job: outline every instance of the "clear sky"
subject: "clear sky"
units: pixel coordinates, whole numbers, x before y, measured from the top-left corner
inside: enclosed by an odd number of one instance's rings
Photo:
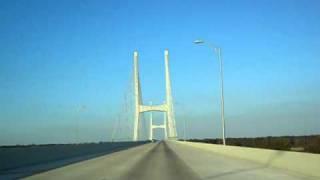
[[[313,134],[320,133],[320,41],[320,1],[316,0],[303,1],[299,0],[230,0],[226,1],[210,0],[180,0],[145,1],[101,0],[2,0],[0,7],[0,144],[60,143],[109,140],[114,123],[123,108],[123,97],[127,94],[132,72],[133,51],[138,49],[140,56],[140,71],[144,102],[161,103],[164,99],[164,69],[163,52],[167,47],[170,52],[170,64],[178,132],[181,138],[183,130],[183,124],[186,120],[188,138],[220,137],[221,132],[219,94],[219,64],[213,51],[208,46],[191,44],[194,39],[200,38],[220,46],[223,54],[225,75],[225,109],[227,125],[227,137],[292,135]]]

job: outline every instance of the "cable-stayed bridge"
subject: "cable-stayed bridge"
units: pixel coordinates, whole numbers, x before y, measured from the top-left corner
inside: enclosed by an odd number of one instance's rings
[[[165,139],[177,139],[177,134],[172,95],[171,88],[171,84],[169,68],[169,53],[166,49],[164,54],[165,74],[165,80],[166,84],[165,89],[166,95],[164,100],[162,104],[154,105],[152,103],[148,104],[143,101],[142,95],[142,91],[139,74],[139,58],[137,50],[134,52],[133,73],[133,78],[130,78],[129,87],[126,92],[124,98],[124,102],[123,109],[120,113],[115,125],[114,130],[112,134],[112,140],[117,139],[116,135],[121,135],[121,128],[127,127],[127,131],[132,132],[132,141],[145,140],[147,139],[152,140],[153,134],[153,129],[160,128],[164,130]],[[164,117],[162,125],[157,125],[152,123],[152,112],[156,112],[162,112]],[[148,114],[150,118],[146,118]],[[133,119],[133,122],[129,121]]]
[[[62,167],[28,177],[26,179],[88,179],[111,180],[115,179],[160,180],[172,179],[192,180],[201,179],[205,180],[216,179],[229,180],[233,179],[270,180],[291,180],[320,179],[320,155],[303,153],[261,149],[197,143],[178,141],[176,127],[169,69],[169,53],[166,49],[164,54],[165,64],[166,94],[163,104],[155,105],[151,103],[145,103],[142,98],[142,89],[140,83],[138,61],[138,52],[134,52],[134,63],[133,77],[127,92],[124,97],[123,111],[119,115],[118,119],[114,126],[114,131],[112,134],[112,141],[127,140],[136,141],[149,139],[153,140],[153,129],[160,128],[164,130],[164,141],[152,142],[125,150]],[[153,124],[152,111],[158,111],[163,113],[163,123],[159,124]]]

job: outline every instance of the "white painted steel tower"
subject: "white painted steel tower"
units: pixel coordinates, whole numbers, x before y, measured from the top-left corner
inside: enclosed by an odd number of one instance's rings
[[[133,141],[137,141],[138,139],[138,129],[140,121],[140,113],[152,111],[160,111],[165,113],[166,117],[165,126],[169,129],[165,128],[165,129],[168,139],[177,139],[177,135],[176,128],[174,111],[173,106],[173,100],[171,90],[170,74],[169,69],[169,54],[167,49],[164,53],[165,57],[165,69],[166,91],[166,100],[164,104],[156,105],[143,105],[142,101],[141,90],[139,75],[138,58],[138,53],[136,50],[134,53],[134,95],[135,105],[134,120],[134,124]]]

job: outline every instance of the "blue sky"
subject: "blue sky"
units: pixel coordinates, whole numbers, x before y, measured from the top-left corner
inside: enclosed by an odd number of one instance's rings
[[[220,137],[221,132],[219,94],[219,66],[216,56],[208,46],[191,44],[194,39],[200,38],[218,45],[222,48],[225,72],[225,106],[227,125],[227,135],[234,137],[252,136],[313,134],[320,133],[320,70],[320,22],[320,1],[276,0],[246,1],[242,0],[226,1],[91,1],[34,0],[11,1],[0,1],[0,84],[0,144],[60,143],[109,140],[114,123],[119,113],[123,111],[123,97],[127,93],[132,72],[133,51],[138,49],[140,56],[140,72],[144,102],[162,103],[164,96],[164,71],[163,52],[167,47],[170,52],[170,67],[179,136],[183,131],[183,122],[187,122],[187,138]]]

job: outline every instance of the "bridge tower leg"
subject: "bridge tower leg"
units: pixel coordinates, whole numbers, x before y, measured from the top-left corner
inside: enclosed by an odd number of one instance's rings
[[[140,87],[139,81],[139,77],[138,60],[138,53],[136,50],[134,53],[134,100],[135,104],[134,119],[133,136],[133,141],[137,141],[138,139],[138,129],[139,125],[140,109],[139,111],[140,105],[140,90],[139,85]]]
[[[152,129],[153,123],[153,113],[151,110],[150,115],[150,120],[149,124],[150,122],[149,131],[149,140],[152,141],[153,139],[153,127]],[[152,102],[150,102],[150,105],[152,105]]]
[[[163,119],[164,125],[163,123],[164,129],[164,139],[168,139],[167,130],[167,125],[168,127],[167,120],[167,115],[165,111],[163,114]]]
[[[168,50],[165,50],[165,71],[166,89],[166,99],[167,109],[166,113],[167,115],[168,131],[169,129],[168,138],[171,139],[177,139],[177,135],[175,122],[175,118],[173,106],[173,101],[171,89],[171,84],[169,68],[169,54]]]

